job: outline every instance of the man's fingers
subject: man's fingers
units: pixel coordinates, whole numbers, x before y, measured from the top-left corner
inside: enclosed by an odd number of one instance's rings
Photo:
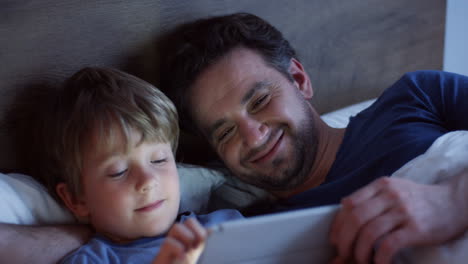
[[[387,234],[402,224],[404,216],[400,214],[397,210],[390,209],[379,216],[373,219],[364,226],[361,229],[356,240],[354,251],[354,255],[357,263],[369,263],[369,262],[373,249],[377,246],[377,242],[381,239]]]
[[[342,203],[344,207],[345,206],[354,207],[375,196],[379,193],[384,186],[388,185],[390,181],[390,177],[381,177],[364,187],[356,191],[349,196],[343,199]]]
[[[350,256],[358,237],[361,236],[362,229],[369,223],[373,221],[378,217],[379,217],[391,207],[392,202],[387,198],[385,193],[376,193],[376,195],[368,198],[368,200],[362,202],[358,205],[354,207],[343,205],[340,217],[336,224],[341,226],[334,227],[332,241],[337,247],[339,256],[346,259]]]
[[[338,211],[333,220],[332,225],[331,223],[330,233],[329,235],[331,243],[337,245],[339,240],[339,234],[341,233],[341,229],[343,221],[343,210],[345,210],[341,207]]]
[[[383,237],[379,245],[375,254],[374,260],[376,264],[391,264],[393,258],[398,252],[401,249],[414,244],[412,233],[410,229],[406,227],[398,229]]]
[[[344,259],[338,256],[337,256],[328,264],[352,264],[355,262],[350,262],[350,260]]]
[[[381,188],[381,184],[378,179],[370,184],[358,190],[349,196],[343,199],[341,203],[342,207],[337,214],[333,222],[331,227],[330,238],[333,244],[337,244],[341,238],[340,235],[343,229],[344,223],[348,220],[346,215],[356,207],[361,204],[365,201],[377,195]]]

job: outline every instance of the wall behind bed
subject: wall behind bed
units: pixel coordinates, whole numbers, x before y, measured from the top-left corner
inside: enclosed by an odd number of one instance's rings
[[[285,1],[279,0],[196,0],[192,1],[172,0],[100,0],[70,1],[48,0],[37,1],[27,0],[3,0],[0,5],[0,119],[0,168],[5,170],[28,171],[34,158],[26,160],[26,156],[40,155],[40,150],[34,150],[34,127],[41,124],[40,117],[41,109],[46,108],[50,98],[43,92],[56,87],[66,77],[83,66],[91,65],[112,66],[125,70],[156,84],[158,79],[158,56],[156,42],[159,36],[179,23],[209,15],[217,15],[241,11],[254,13],[266,19],[281,30],[297,49],[300,58],[311,77],[315,91],[313,102],[321,113],[379,95],[385,88],[405,72],[420,69],[442,69],[442,60],[445,14],[445,1],[435,0],[393,0],[350,0],[346,1],[296,0]],[[33,107],[36,111],[25,111]]]

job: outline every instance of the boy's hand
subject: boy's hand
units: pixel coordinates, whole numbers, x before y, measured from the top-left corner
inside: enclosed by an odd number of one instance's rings
[[[195,218],[191,218],[183,223],[177,223],[172,226],[168,233],[167,237],[162,245],[159,253],[153,263],[154,264],[195,264],[203,251],[205,241],[208,233],[205,228],[201,226]]]

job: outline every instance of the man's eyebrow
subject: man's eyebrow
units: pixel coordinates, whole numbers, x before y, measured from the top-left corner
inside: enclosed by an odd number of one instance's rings
[[[257,91],[269,85],[270,85],[270,83],[265,81],[260,81],[255,83],[254,83],[247,93],[243,96],[241,100],[241,104],[244,105],[252,98]],[[209,128],[208,135],[212,138],[215,131],[224,124],[227,120],[224,118],[218,120]]]
[[[243,105],[247,103],[253,96],[257,91],[266,87],[270,85],[270,83],[266,81],[255,82],[254,84],[246,94],[242,97],[241,104]]]

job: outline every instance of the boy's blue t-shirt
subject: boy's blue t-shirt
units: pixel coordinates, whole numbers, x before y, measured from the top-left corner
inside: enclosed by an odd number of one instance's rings
[[[62,259],[61,263],[100,264],[139,263],[150,263],[155,259],[164,240],[165,236],[163,235],[155,237],[142,238],[123,245],[114,243],[108,239],[100,235],[96,235],[87,243],[69,255]],[[192,212],[182,213],[178,218],[177,222],[183,222],[190,218],[195,218],[206,228],[225,221],[244,218],[237,210],[225,209],[227,210],[219,210],[206,215],[196,215]]]
[[[438,137],[448,132],[456,130],[468,130],[468,77],[451,73],[436,71],[419,71],[406,74],[383,93],[375,103],[351,119],[334,163],[323,184],[300,194],[296,195],[281,203],[279,210],[285,210],[339,203],[342,198],[382,176],[389,176],[409,161],[419,155],[424,153]]]

